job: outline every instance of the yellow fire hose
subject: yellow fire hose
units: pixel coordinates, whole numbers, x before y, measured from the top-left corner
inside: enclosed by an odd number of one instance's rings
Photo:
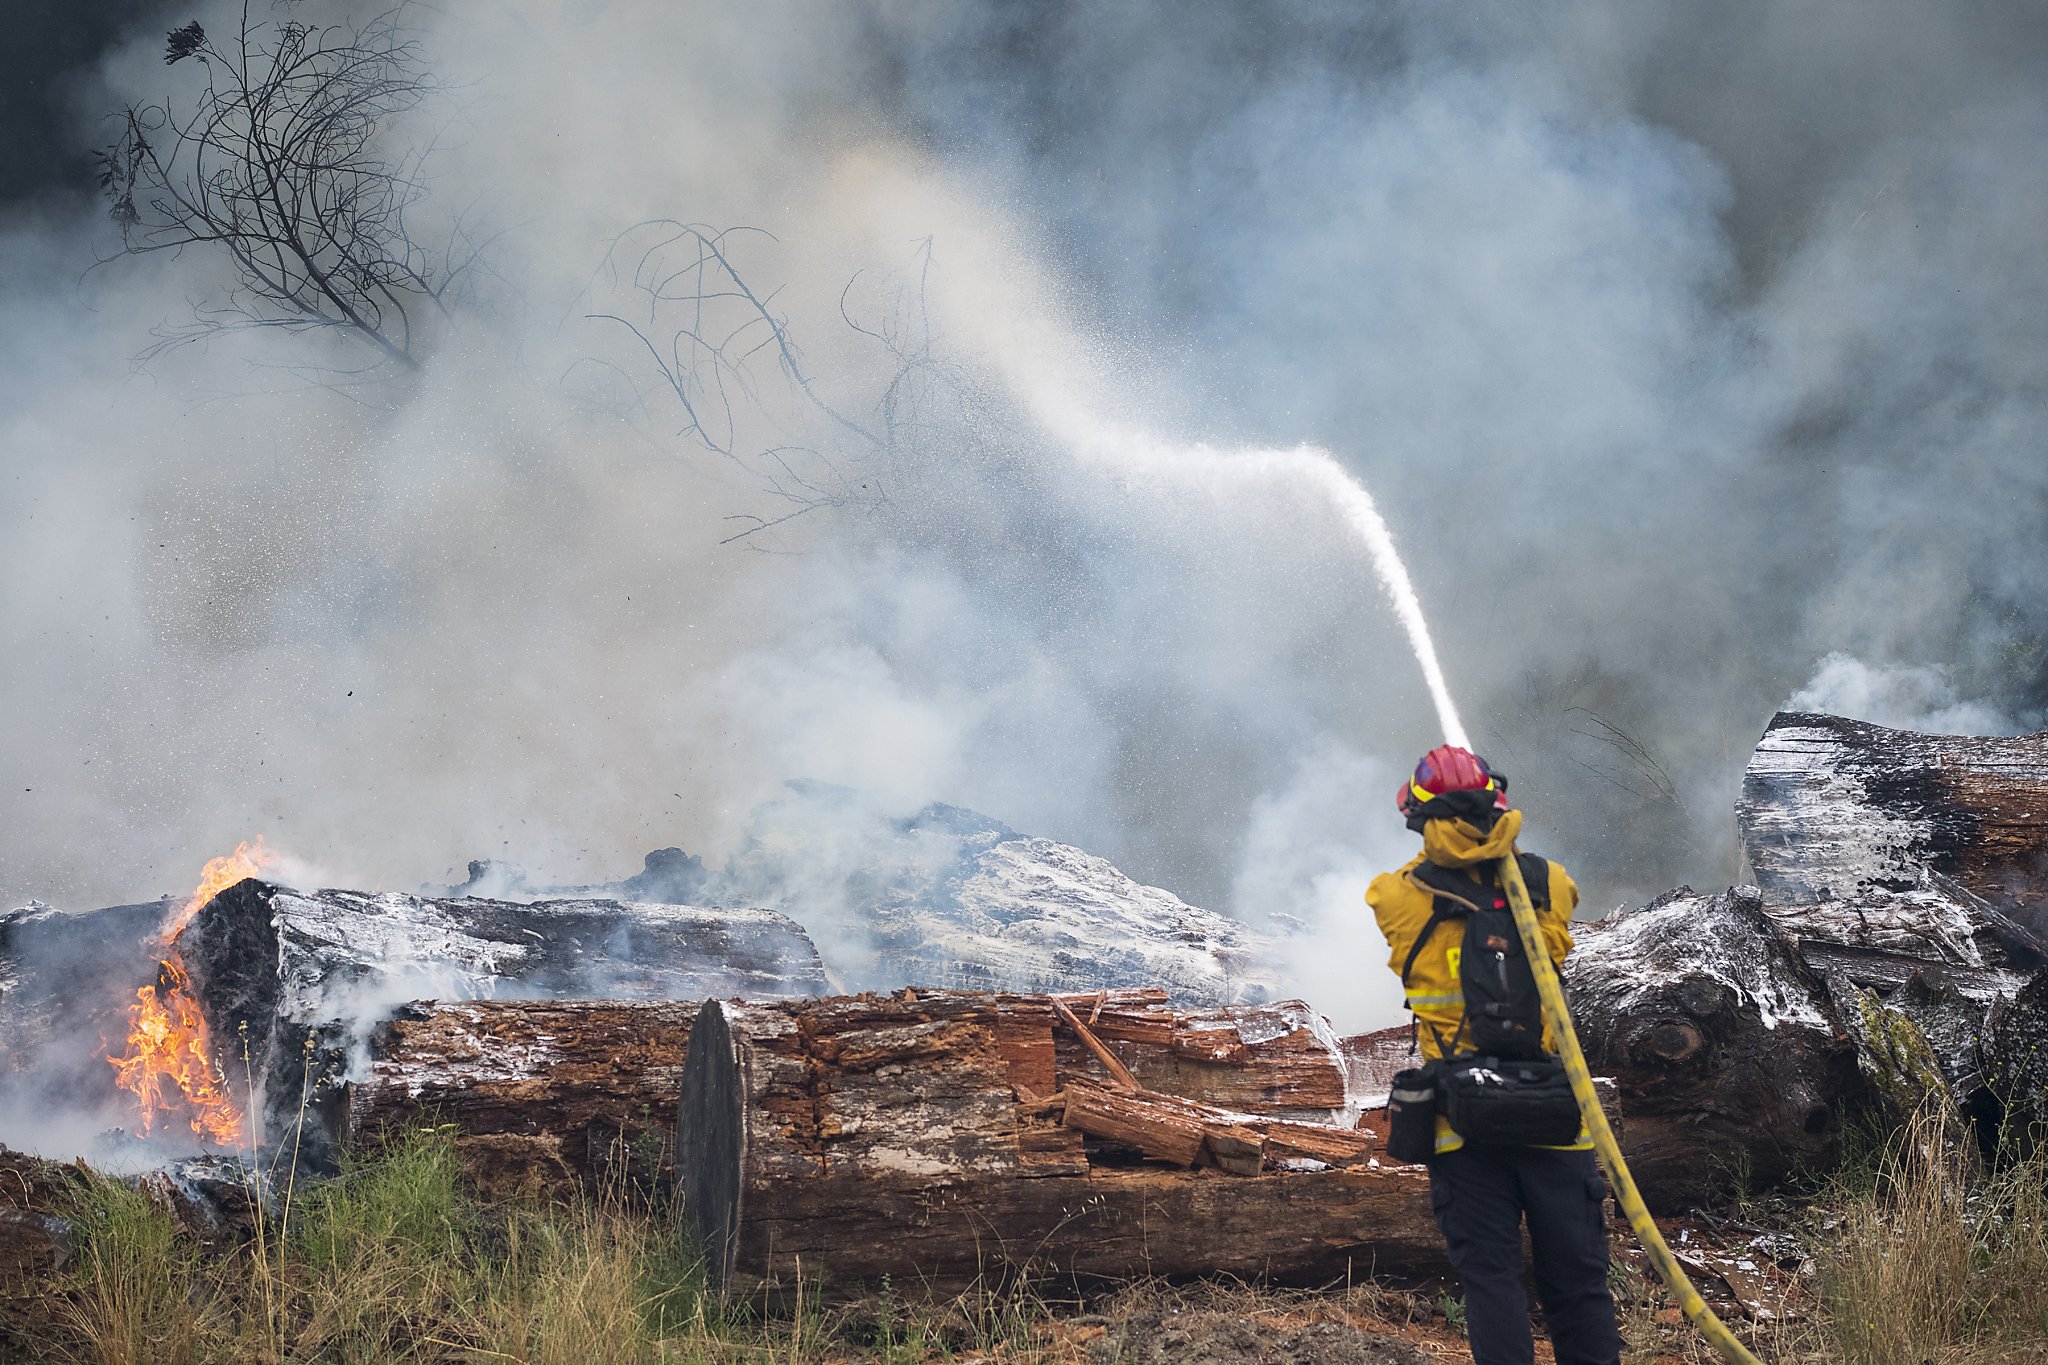
[[[1540,993],[1543,1014],[1550,1027],[1582,1117],[1622,1209],[1639,1242],[1686,1317],[1725,1360],[1741,1365],[1761,1365],[1702,1299],[1664,1241],[1640,1196],[1600,1102],[1568,1012],[1561,984],[1544,942],[1516,857],[1510,856],[1499,860],[1501,880]]]

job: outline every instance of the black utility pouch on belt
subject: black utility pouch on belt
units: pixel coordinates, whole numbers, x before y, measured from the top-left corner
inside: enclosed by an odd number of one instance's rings
[[[1434,1156],[1435,1120],[1438,1111],[1440,1063],[1431,1062],[1422,1067],[1401,1070],[1393,1077],[1386,1109],[1388,1120],[1387,1154],[1395,1160],[1406,1163],[1424,1163]]]
[[[1517,1060],[1465,1055],[1446,1062],[1437,1086],[1443,1097],[1445,1114],[1454,1128],[1469,1143],[1500,1146],[1568,1146],[1578,1139],[1581,1117],[1562,1062],[1554,1056]]]

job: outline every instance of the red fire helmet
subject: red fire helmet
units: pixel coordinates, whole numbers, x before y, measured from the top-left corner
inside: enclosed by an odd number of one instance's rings
[[[1415,807],[1447,792],[1468,790],[1493,792],[1495,809],[1507,810],[1505,778],[1496,776],[1483,759],[1463,748],[1446,744],[1433,749],[1420,760],[1411,778],[1397,789],[1397,810],[1406,815]]]

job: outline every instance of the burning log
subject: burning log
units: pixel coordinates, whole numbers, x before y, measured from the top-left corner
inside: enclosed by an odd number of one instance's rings
[[[212,1037],[230,1041],[229,1080],[239,1084],[247,1067],[266,1134],[282,1134],[303,1123],[301,1153],[317,1168],[332,1159],[335,1139],[344,1132],[344,1082],[368,1062],[372,1032],[405,1001],[503,996],[667,1000],[745,993],[771,998],[821,992],[825,975],[815,949],[799,925],[774,912],[590,900],[514,902],[288,889],[251,878],[224,890],[197,912],[179,943]]]
[[[1037,1272],[1096,1279],[1211,1272],[1310,1280],[1375,1269],[1438,1272],[1444,1263],[1422,1171],[1380,1169],[1366,1158],[1372,1141],[1320,1101],[1344,1098],[1342,1059],[1327,1051],[1334,1089],[1308,1063],[1295,1006],[1180,1016],[1150,996],[1067,997],[1065,1018],[1049,997],[911,992],[772,1004],[706,1003],[694,1027],[678,1113],[678,1172],[689,1193],[686,1213],[720,1283],[745,1294],[791,1288],[796,1279],[842,1287],[883,1278],[949,1292],[985,1277]],[[1250,1097],[1258,1107],[1227,1108],[1188,1095],[1189,1089]],[[1142,1086],[1130,1088],[1087,1044],[1096,1038]],[[1181,1093],[1146,1089],[1148,1074],[1191,1082]],[[1321,1126],[1292,1116],[1319,1112]]]
[[[1739,887],[1712,896],[1677,890],[1636,911],[1581,929],[1578,947],[1562,968],[1571,1009],[1590,1066],[1615,1080],[1626,1119],[1623,1152],[1647,1201],[1661,1211],[1676,1210],[1719,1193],[1740,1177],[1771,1183],[1800,1168],[1831,1163],[1839,1142],[1838,1104],[1855,1083],[1853,1048],[1839,1031],[1827,990],[1778,932],[1754,888]]]
[[[349,1147],[373,1147],[383,1133],[398,1124],[426,1119],[452,1124],[465,1170],[487,1194],[573,1186],[663,1191],[673,1183],[672,1121],[697,1003],[638,1001],[427,1001],[405,1005],[370,1036],[368,1074],[348,1085],[342,1131]]]

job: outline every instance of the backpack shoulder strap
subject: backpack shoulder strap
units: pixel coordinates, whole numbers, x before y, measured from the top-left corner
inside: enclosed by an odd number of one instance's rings
[[[1445,909],[1443,900],[1439,898],[1433,902],[1432,912],[1417,937],[1401,968],[1400,977],[1405,990],[1410,974],[1421,952],[1438,925],[1453,917],[1454,913],[1462,914],[1462,912],[1449,912]]]
[[[1438,925],[1453,918],[1462,918],[1478,908],[1477,886],[1467,874],[1455,869],[1446,868],[1424,861],[1408,871],[1409,879],[1432,896],[1432,911],[1406,958],[1400,973],[1404,987],[1421,952]]]
[[[1518,855],[1519,867],[1533,907],[1540,913],[1549,908],[1549,860],[1537,854],[1523,852]]]
[[[1482,908],[1481,901],[1489,898],[1484,895],[1483,884],[1471,873],[1461,869],[1444,867],[1425,861],[1413,868],[1409,874],[1411,880],[1440,901],[1449,900],[1461,908],[1449,913],[1461,913]]]

